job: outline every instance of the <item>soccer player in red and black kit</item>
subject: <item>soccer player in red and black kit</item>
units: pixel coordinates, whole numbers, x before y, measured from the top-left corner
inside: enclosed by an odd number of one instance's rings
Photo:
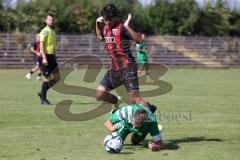
[[[41,80],[41,67],[40,69],[42,62],[42,58],[40,52],[40,45],[39,34],[37,34],[35,39],[31,47],[31,51],[33,55],[33,59],[34,61],[35,67],[30,70],[30,71],[25,77],[29,80],[31,79],[31,75],[35,72],[38,72],[38,75],[37,80]]]
[[[118,11],[116,7],[112,4],[108,4],[104,6],[101,12],[101,17],[97,18],[96,23],[96,32],[98,37],[100,41],[105,41],[105,47],[107,50],[111,60],[111,64],[110,68],[105,75],[99,85],[96,91],[96,99],[99,100],[108,102],[114,104],[114,110],[118,109],[119,105],[122,101],[117,97],[109,92],[119,86],[123,84],[128,92],[128,96],[131,102],[132,103],[136,103],[140,100],[139,91],[138,77],[137,72],[137,66],[135,60],[130,50],[130,41],[133,40],[140,45],[143,41],[140,34],[137,33],[128,25],[131,19],[131,14],[128,15],[128,19],[124,23],[118,19]],[[104,23],[105,25],[101,31],[99,23]],[[155,112],[156,108],[148,108],[153,112]]]

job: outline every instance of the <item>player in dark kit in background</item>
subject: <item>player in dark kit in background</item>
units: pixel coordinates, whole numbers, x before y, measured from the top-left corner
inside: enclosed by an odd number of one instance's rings
[[[101,10],[101,17],[97,18],[96,23],[96,32],[98,37],[100,41],[105,41],[105,46],[108,52],[109,56],[111,60],[111,64],[110,68],[105,75],[99,85],[96,91],[96,99],[108,102],[114,105],[114,110],[118,109],[119,105],[121,102],[120,98],[119,98],[114,95],[109,92],[119,86],[123,84],[128,92],[128,96],[130,100],[133,104],[138,102],[140,100],[139,91],[138,77],[137,72],[137,66],[134,58],[130,50],[130,40],[134,40],[136,43],[141,44],[142,40],[141,35],[135,32],[129,25],[131,18],[131,14],[128,14],[128,19],[123,24],[121,20],[118,20],[117,16],[118,12],[117,8],[113,4],[108,4]],[[104,28],[101,30],[98,23],[105,23]],[[149,108],[154,112],[157,108]]]
[[[36,72],[38,72],[38,75],[37,80],[41,80],[41,67],[40,69],[42,62],[42,58],[40,52],[40,47],[39,34],[37,34],[35,39],[34,40],[34,41],[30,49],[32,53],[35,66],[30,71],[25,77],[29,80],[31,79],[31,75]]]

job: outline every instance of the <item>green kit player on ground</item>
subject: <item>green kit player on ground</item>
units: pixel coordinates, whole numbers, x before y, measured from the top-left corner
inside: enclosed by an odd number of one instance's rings
[[[136,145],[144,141],[148,133],[152,136],[152,142],[149,142],[148,147],[150,149],[153,151],[156,151],[164,148],[163,142],[161,136],[158,126],[157,122],[156,117],[146,106],[151,104],[148,104],[143,101],[142,101],[138,104],[128,105],[117,110],[112,114],[110,115],[109,119],[105,122],[105,126],[113,135],[120,136],[123,140],[124,141],[129,133],[132,133],[131,141],[133,145]]]

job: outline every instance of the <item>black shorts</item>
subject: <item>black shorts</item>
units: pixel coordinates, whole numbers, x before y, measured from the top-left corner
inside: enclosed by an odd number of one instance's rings
[[[55,55],[52,55],[46,54],[47,61],[48,63],[47,65],[43,64],[42,63],[42,68],[43,74],[46,78],[47,77],[56,69],[57,69],[58,66]]]
[[[42,57],[37,56],[34,52],[33,54],[33,60],[35,65],[40,67],[42,64]]]
[[[112,90],[122,85],[124,85],[127,91],[131,92],[132,91],[138,91],[139,89],[138,77],[137,72],[137,68],[136,64],[128,64],[130,65],[126,68],[121,70],[111,70],[111,69],[107,71],[107,72],[104,76],[101,82],[100,81],[100,86],[101,86],[109,90]]]

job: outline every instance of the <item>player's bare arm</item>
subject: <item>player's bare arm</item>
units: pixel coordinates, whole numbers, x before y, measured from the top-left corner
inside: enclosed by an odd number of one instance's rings
[[[131,35],[136,43],[140,44],[144,43],[143,42],[141,35],[134,31],[129,25],[129,23],[132,17],[131,14],[128,14],[128,17],[124,24],[125,27]]]
[[[103,41],[103,36],[102,38],[101,31],[99,25],[99,23],[103,23],[103,17],[101,16],[102,17],[98,17],[96,21],[96,32],[97,36],[100,41]]]
[[[108,119],[107,121],[105,121],[104,125],[108,131],[113,132],[117,131],[118,128],[117,125],[112,124]]]

